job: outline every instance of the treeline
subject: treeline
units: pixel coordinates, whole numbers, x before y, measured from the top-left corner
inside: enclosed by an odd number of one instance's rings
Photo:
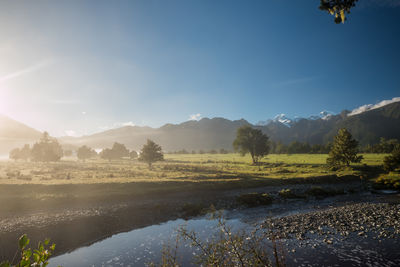
[[[330,142],[326,144],[314,144],[312,145],[306,142],[302,142],[294,141],[289,144],[284,144],[279,141],[269,141],[269,153],[272,154],[328,154],[332,147],[332,143]],[[387,140],[385,138],[381,138],[379,143],[371,145],[369,144],[358,149],[362,153],[392,153],[395,147],[400,144],[399,140],[395,139],[391,139]],[[226,154],[234,152],[222,148],[218,150],[195,150],[189,151],[185,149],[180,150],[176,151],[171,151],[167,154]]]
[[[64,151],[56,138],[50,137],[48,133],[44,132],[40,140],[31,147],[29,144],[25,144],[22,148],[16,148],[10,151],[9,158],[15,160],[20,160],[40,162],[50,162],[59,161],[64,156],[73,156],[73,150],[68,150]],[[122,144],[115,142],[111,148],[107,148],[98,153],[93,149],[85,145],[80,147],[76,151],[76,155],[79,160],[84,160],[99,157],[110,161],[125,158],[134,159],[138,157],[138,153],[134,150],[130,151]]]
[[[23,160],[40,161],[46,162],[53,161],[59,161],[63,155],[63,151],[61,146],[55,138],[50,137],[48,133],[44,132],[39,142],[35,143],[31,148],[29,144],[24,145],[22,149],[16,148],[11,151],[9,155],[10,159],[19,160],[19,159]]]
[[[223,148],[222,148],[218,150],[213,149],[211,150],[195,150],[189,151],[185,149],[180,150],[176,151],[170,151],[166,153],[169,154],[226,154],[231,153],[234,151],[227,150]]]
[[[387,140],[384,138],[380,138],[380,142],[376,144],[372,145],[369,145],[369,144],[363,147],[361,147],[361,151],[365,153],[392,153],[396,147],[400,145],[400,144],[399,140],[395,139],[391,139]]]

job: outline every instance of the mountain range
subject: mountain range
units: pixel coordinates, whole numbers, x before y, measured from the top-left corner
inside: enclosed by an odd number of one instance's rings
[[[347,128],[362,145],[377,143],[381,137],[389,139],[393,138],[400,139],[400,102],[394,102],[378,107],[370,108],[355,114],[349,111],[343,111],[339,114],[322,113],[317,117],[290,119],[282,115],[268,121],[254,125],[243,119],[239,120],[230,120],[223,118],[204,118],[198,121],[193,120],[177,124],[166,124],[159,128],[132,126],[126,126],[82,137],[62,137],[58,138],[63,147],[76,148],[82,145],[87,145],[93,148],[102,148],[111,147],[114,142],[124,143],[129,149],[139,150],[148,138],[160,144],[164,151],[195,150],[227,149],[232,151],[232,143],[235,138],[237,128],[244,125],[250,125],[263,131],[274,141],[280,141],[287,144],[293,141],[307,142],[311,144],[320,144],[330,142],[340,128]],[[23,124],[4,116],[0,116],[0,154],[7,154],[12,148],[20,146],[26,143],[32,143],[40,138],[41,133]]]

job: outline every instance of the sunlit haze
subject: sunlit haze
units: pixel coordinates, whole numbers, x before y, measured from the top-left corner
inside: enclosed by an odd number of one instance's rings
[[[1,1],[0,6],[0,112],[41,131],[48,130],[53,136],[88,134],[124,125],[143,125],[158,127],[166,123],[178,123],[191,119],[206,117],[243,118],[253,123],[271,118],[280,113],[293,117],[314,115],[325,109],[338,114],[343,109],[351,110],[365,104],[374,104],[400,95],[400,9],[398,1],[360,1],[345,24],[336,26],[328,15],[319,10],[317,1],[176,1]]]

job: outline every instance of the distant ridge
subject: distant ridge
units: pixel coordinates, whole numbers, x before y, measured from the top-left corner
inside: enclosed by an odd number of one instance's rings
[[[160,144],[165,151],[176,151],[184,149],[188,151],[197,150],[225,149],[232,150],[232,143],[235,137],[237,128],[244,125],[250,125],[263,131],[274,141],[280,141],[287,144],[293,141],[307,142],[311,144],[320,144],[330,142],[338,129],[344,127],[350,130],[356,139],[362,144],[377,143],[380,137],[400,139],[400,101],[382,107],[366,111],[356,115],[348,116],[348,110],[336,115],[322,116],[318,118],[302,118],[291,121],[289,128],[286,120],[271,120],[265,125],[253,125],[244,119],[231,121],[223,118],[204,118],[198,121],[189,121],[178,124],[167,124],[159,128],[132,126],[127,126],[83,137],[67,137],[61,138],[62,142],[72,144],[77,146],[85,144],[95,148],[110,147],[114,141],[123,143],[131,149],[139,149],[147,138],[151,139]]]
[[[139,150],[148,138],[153,140],[161,145],[165,151],[176,151],[185,149],[189,152],[202,150],[206,151],[223,149],[232,150],[232,143],[235,138],[236,130],[243,125],[250,125],[263,131],[274,141],[280,141],[287,144],[294,141],[307,142],[311,144],[323,144],[331,141],[339,128],[347,128],[362,145],[378,143],[381,137],[388,139],[395,138],[400,140],[400,102],[394,102],[378,108],[370,109],[354,115],[349,116],[350,111],[344,111],[339,114],[326,116],[305,118],[298,118],[291,121],[289,127],[286,120],[270,120],[264,125],[253,125],[243,119],[233,121],[223,118],[204,118],[198,121],[192,120],[177,124],[166,124],[159,128],[132,126],[125,126],[82,137],[62,137],[58,138],[62,145],[70,150],[86,144],[93,148],[102,148],[111,147],[114,142],[124,143],[129,149]],[[23,124],[4,116],[0,116],[0,155],[7,154],[13,148],[21,146],[26,143],[32,143],[40,138],[41,133]]]
[[[42,133],[24,124],[10,118],[6,116],[0,114],[0,154],[7,154],[12,148],[19,147],[27,143],[32,143],[40,138],[41,134]]]

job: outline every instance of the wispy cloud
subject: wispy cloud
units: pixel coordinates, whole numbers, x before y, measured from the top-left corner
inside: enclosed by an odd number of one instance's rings
[[[284,81],[273,83],[272,82],[272,86],[279,87],[293,85],[305,83],[312,81],[316,79],[316,77],[302,77],[304,78],[292,79],[291,79]]]
[[[50,60],[47,60],[36,63],[36,64],[26,68],[10,73],[0,77],[0,82],[3,82],[20,77],[20,76],[28,74],[36,71],[50,65],[53,62]]]
[[[347,115],[350,116],[362,113],[366,111],[373,110],[395,102],[400,102],[400,97],[395,97],[390,100],[384,100],[376,104],[367,104],[359,107],[355,109],[350,113]]]
[[[195,114],[191,114],[189,117],[189,120],[200,120],[201,118],[201,114],[199,113]]]

